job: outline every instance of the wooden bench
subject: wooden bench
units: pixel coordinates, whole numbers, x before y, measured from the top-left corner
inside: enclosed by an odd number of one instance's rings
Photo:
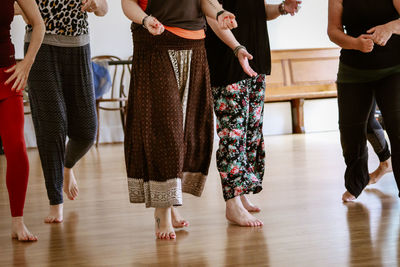
[[[320,49],[281,50],[272,51],[272,69],[271,76],[267,76],[267,84],[265,102],[274,102],[291,101],[293,133],[304,133],[304,112],[303,108],[305,99],[313,99],[332,98],[337,96],[336,84],[335,83],[338,68],[340,48],[324,48]]]

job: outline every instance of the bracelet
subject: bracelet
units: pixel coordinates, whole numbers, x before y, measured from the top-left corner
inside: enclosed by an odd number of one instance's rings
[[[241,45],[238,45],[233,51],[233,52],[236,58],[238,56],[239,50],[243,49],[246,50],[247,50],[245,46]]]
[[[218,17],[226,11],[224,10],[220,10],[222,11],[217,12],[216,17],[217,22],[218,21]]]
[[[285,9],[285,1],[284,1],[279,5],[278,10],[279,8],[279,13],[282,15],[287,15],[288,13]]]
[[[146,16],[142,19],[142,26],[146,29],[148,28],[146,27],[145,24],[146,19],[147,19],[153,15],[148,15]]]

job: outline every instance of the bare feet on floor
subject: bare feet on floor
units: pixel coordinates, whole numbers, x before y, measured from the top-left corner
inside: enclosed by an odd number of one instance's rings
[[[155,233],[157,238],[160,239],[175,239],[176,237],[172,223],[171,214],[171,207],[167,208],[155,208],[154,216],[155,220]]]
[[[189,226],[189,222],[182,217],[178,211],[177,208],[173,207],[171,209],[172,224],[174,228],[181,228]]]
[[[50,205],[50,208],[49,215],[45,218],[44,222],[47,223],[61,223],[63,220],[63,204],[58,204],[60,205]]]
[[[350,202],[355,200],[357,198],[355,197],[350,193],[347,190],[342,196],[342,201],[345,202]]]
[[[237,196],[233,198],[226,201],[226,217],[229,221],[237,224],[240,226],[253,227],[262,226],[263,224],[264,223],[249,213],[245,208],[242,203],[239,196]]]
[[[385,174],[393,171],[392,169],[391,158],[389,158],[389,159],[383,162],[381,162],[376,170],[370,174],[370,178],[369,185],[377,183]]]
[[[37,237],[35,235],[31,234],[24,223],[23,218],[24,217],[13,217],[12,220],[12,231],[11,235],[13,239],[17,239],[19,241],[23,241],[28,242],[37,241]]]
[[[79,191],[77,183],[72,169],[66,168],[64,168],[64,175],[63,190],[67,196],[69,200],[75,200],[75,199],[78,195]]]
[[[248,199],[246,195],[242,195],[240,198],[245,209],[250,212],[259,212],[262,210],[259,207],[251,203],[249,199]]]

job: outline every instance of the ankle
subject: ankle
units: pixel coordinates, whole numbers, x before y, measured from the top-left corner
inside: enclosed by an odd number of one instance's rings
[[[240,196],[236,196],[236,197],[230,199],[226,201],[226,206],[227,208],[231,208],[243,206],[243,204],[242,204]]]
[[[391,166],[391,160],[389,157],[389,159],[383,162],[380,162],[380,167],[387,168]]]
[[[16,217],[12,217],[12,224],[23,224],[24,222],[23,218],[22,216],[18,216]]]

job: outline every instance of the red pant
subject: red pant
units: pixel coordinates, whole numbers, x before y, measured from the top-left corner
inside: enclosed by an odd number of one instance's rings
[[[6,182],[8,190],[12,217],[23,216],[23,211],[28,181],[29,169],[29,165],[24,137],[24,117],[23,100],[22,96],[11,91],[10,85],[6,86],[4,83],[9,75],[4,73],[4,69],[0,68],[0,135],[2,139],[7,163]]]

